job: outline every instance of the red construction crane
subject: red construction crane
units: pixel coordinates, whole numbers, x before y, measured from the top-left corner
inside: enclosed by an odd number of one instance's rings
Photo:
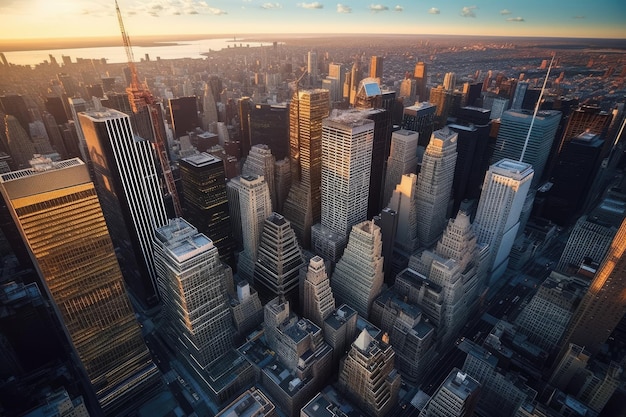
[[[126,89],[133,112],[137,113],[144,108],[148,108],[150,118],[152,125],[155,149],[159,159],[168,192],[172,199],[176,217],[182,217],[182,211],[171,168],[167,151],[167,145],[159,124],[160,114],[158,103],[150,91],[147,85],[140,82],[138,76],[131,45],[128,35],[125,29],[123,21],[117,0],[115,0],[116,11],[126,53],[131,76],[131,81],[130,86]]]

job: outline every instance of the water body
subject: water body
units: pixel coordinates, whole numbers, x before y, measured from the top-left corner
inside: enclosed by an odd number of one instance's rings
[[[140,61],[148,55],[150,60],[163,59],[198,58],[204,58],[203,53],[230,48],[268,46],[272,44],[267,42],[247,42],[243,40],[234,41],[231,37],[222,39],[212,39],[177,41],[156,43],[152,46],[133,46],[133,52],[136,63]],[[12,64],[33,66],[45,62],[50,62],[51,54],[60,65],[63,61],[63,56],[69,56],[72,62],[76,62],[76,58],[100,60],[104,59],[109,63],[122,63],[127,62],[126,52],[120,40],[120,45],[116,46],[43,50],[17,51],[4,53],[8,62]]]

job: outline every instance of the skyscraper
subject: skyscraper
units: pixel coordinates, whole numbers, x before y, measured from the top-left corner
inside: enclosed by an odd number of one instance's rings
[[[474,409],[478,400],[480,389],[480,383],[469,375],[455,368],[450,373],[442,383],[418,416],[423,417],[470,417],[474,415]]]
[[[198,118],[198,112],[197,99],[194,95],[189,97],[182,97],[170,99],[168,104],[175,137],[178,138],[185,135],[189,132],[200,126]]]
[[[407,259],[417,247],[419,243],[418,234],[418,218],[419,214],[417,208],[417,175],[412,173],[403,175],[400,182],[394,191],[388,204],[388,208],[396,212],[397,223],[394,246],[406,253]],[[383,236],[387,231],[383,230]]]
[[[313,226],[312,235],[312,245],[322,257],[333,262],[337,261],[345,244],[350,227],[367,219],[371,157],[374,129],[374,122],[366,118],[369,112],[357,110],[335,111],[323,122],[322,145],[322,169],[321,224]],[[322,249],[327,246],[323,241],[329,232],[337,234],[340,241],[336,242],[339,247],[329,251]]]
[[[22,126],[17,118],[11,114],[7,114],[4,118],[5,132],[9,152],[13,159],[15,167],[18,169],[23,169],[29,166],[29,161],[33,156],[36,151],[35,146],[27,132]]]
[[[423,101],[404,108],[401,127],[406,130],[417,132],[419,136],[418,143],[421,146],[426,147],[431,138],[434,127],[437,107],[431,103]]]
[[[597,353],[626,312],[626,284],[623,279],[626,275],[626,218],[622,223],[612,242],[608,253],[602,262],[587,292],[575,312],[569,324],[562,341],[562,349],[566,349],[571,344],[582,346],[592,354]]]
[[[277,197],[275,183],[275,165],[276,161],[269,147],[264,144],[259,144],[257,145],[253,145],[242,167],[242,176],[250,175],[263,176],[268,186],[273,209],[277,211]]]
[[[309,82],[309,87],[316,87],[318,80],[318,57],[316,51],[308,51],[307,68],[307,75]]]
[[[266,219],[264,224],[255,267],[254,284],[259,293],[261,300],[265,303],[278,296],[283,296],[293,305],[298,305],[299,294],[298,289],[300,268],[304,265],[304,260],[294,232],[288,220],[281,215],[274,212]]]
[[[379,214],[381,210],[387,202],[382,202],[382,196],[384,184],[385,165],[390,152],[392,129],[392,111],[380,108],[373,108],[368,110],[367,118],[374,121],[374,132],[371,156],[369,190],[369,197],[367,218],[369,219]]]
[[[263,144],[269,147],[273,156],[278,160],[289,157],[289,107],[286,103],[278,104],[257,104],[250,109],[248,126],[250,131],[250,142],[252,146]]]
[[[416,92],[419,102],[424,102],[428,100],[429,96],[427,86],[427,65],[421,61],[416,63],[414,71],[414,77],[417,81]],[[430,138],[430,135],[427,137]]]
[[[330,281],[326,271],[324,260],[318,256],[314,256],[309,262],[303,287],[303,307],[302,305],[303,316],[309,319],[323,329],[325,319],[329,317],[335,309],[335,302],[330,285]]]
[[[457,155],[456,144],[458,134],[447,128],[434,131],[423,158],[421,170],[417,179],[417,210],[419,214],[417,228],[420,245],[427,247],[431,246],[439,237],[445,226],[449,202],[452,195],[452,188]]]
[[[352,227],[347,246],[332,275],[331,285],[338,304],[346,303],[353,308],[363,317],[368,319],[371,306],[375,298],[380,294],[384,280],[382,250],[382,238],[380,228],[371,221],[365,221]]]
[[[216,102],[213,92],[209,83],[206,83],[204,87],[204,93],[202,99],[202,109],[203,111],[201,119],[202,119],[202,126],[204,130],[209,131],[211,124],[218,122],[218,116]]]
[[[343,391],[362,409],[370,416],[381,417],[385,416],[397,402],[401,381],[400,376],[394,367],[394,351],[390,345],[375,339],[364,329],[353,343],[340,371],[339,376],[338,387]]]
[[[453,92],[445,88],[441,85],[431,89],[429,95],[429,102],[436,107],[435,118],[435,129],[440,129],[445,126],[452,106],[453,96]]]
[[[185,218],[201,232],[211,239],[213,243],[218,249],[221,259],[233,267],[235,243],[230,222],[229,203],[226,194],[226,179],[222,160],[207,153],[200,153],[180,160],[180,172],[183,189],[184,203],[183,207]]]
[[[121,263],[129,286],[140,301],[150,304],[157,294],[152,242],[155,228],[165,225],[167,221],[167,215],[152,148],[150,141],[133,134],[129,116],[121,112],[110,109],[104,109],[100,111],[87,111],[79,114],[80,123],[84,134],[95,176],[95,183],[109,229],[115,246],[120,249]]]
[[[292,186],[283,208],[284,215],[290,221],[297,236],[304,247],[310,247],[310,229],[312,225],[320,221],[321,211],[322,124],[322,120],[329,115],[329,93],[325,90],[317,89],[299,91],[294,95],[290,104],[290,155],[292,166]]]
[[[50,162],[40,170],[25,169],[0,176],[0,190],[27,246],[38,273],[61,321],[65,326],[66,333],[82,369],[93,386],[97,398],[106,416],[124,415],[161,387],[160,374],[150,357],[124,287],[122,276],[94,186],[90,179],[86,166],[78,158],[54,163]]]
[[[234,331],[225,287],[224,266],[220,261],[218,252],[211,240],[182,218],[170,219],[168,224],[156,230],[154,244],[155,256],[160,292],[163,302],[163,326],[166,338],[171,342],[171,347],[182,354],[192,368],[201,376],[209,365],[232,347],[232,339]]]
[[[417,156],[418,136],[417,132],[402,129],[392,133],[390,150],[385,177],[383,197],[383,206],[387,208],[392,194],[397,185],[400,184],[403,175],[416,172],[417,164],[418,163]]]
[[[372,56],[370,62],[370,68],[369,77],[378,79],[379,83],[382,82],[383,72],[383,66],[384,58],[380,56]]]
[[[502,274],[508,263],[508,257],[518,230],[520,216],[534,173],[532,166],[527,163],[504,159],[492,165],[486,173],[474,223],[478,241],[482,244],[488,244],[490,252],[489,269],[492,282]]]

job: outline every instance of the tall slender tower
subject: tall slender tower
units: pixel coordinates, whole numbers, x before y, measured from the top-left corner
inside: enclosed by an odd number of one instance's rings
[[[129,286],[142,302],[150,304],[157,294],[152,243],[155,228],[167,224],[167,214],[150,141],[133,134],[129,115],[108,108],[101,111],[87,111],[79,114],[80,123],[84,134],[95,176],[95,182],[99,197],[102,201],[104,214],[114,242],[121,251],[121,263],[125,273]],[[138,265],[139,277],[135,271],[135,259]],[[124,252],[129,246],[129,239],[132,249],[128,252]]]
[[[4,119],[5,131],[4,133],[6,137],[8,145],[8,150],[14,161],[15,166],[20,170],[29,166],[29,161],[35,152],[35,146],[17,118],[13,115],[7,114]]]
[[[447,127],[434,132],[424,155],[420,172],[417,181],[417,187],[418,235],[420,245],[428,247],[435,243],[441,234],[445,226],[449,202],[452,195],[452,188],[457,155],[456,144],[458,134]]]
[[[371,158],[374,129],[374,121],[367,119],[369,111],[353,110],[335,111],[323,122],[322,151],[322,185],[321,224],[313,225],[312,236],[312,247],[325,259],[336,262],[345,246],[348,234],[352,226],[367,219]],[[330,234],[336,234],[339,240],[333,239],[339,247],[329,251],[323,250],[328,245],[322,241]]]
[[[370,70],[369,77],[378,79],[379,83],[382,81],[383,73],[383,66],[384,58],[380,56],[372,56],[370,62]]]
[[[527,163],[504,159],[492,165],[486,173],[474,223],[479,244],[488,244],[490,248],[489,270],[491,274],[491,283],[501,275],[508,264],[508,257],[518,230],[520,216],[534,173],[532,166]]]
[[[626,218],[622,223],[612,243],[608,253],[602,262],[587,292],[575,312],[562,341],[562,349],[567,349],[570,343],[582,346],[592,354],[597,353],[626,312]]]
[[[406,174],[415,173],[417,166],[417,157],[418,133],[408,130],[402,129],[392,133],[390,152],[387,164],[383,196],[383,206],[387,208],[392,194],[397,185],[401,182],[402,176]]]
[[[416,93],[420,102],[424,102],[428,100],[429,96],[427,86],[427,67],[425,63],[420,61],[416,63],[414,71],[414,77],[417,82],[416,89]]]
[[[413,173],[403,175],[400,183],[396,186],[389,203],[388,208],[397,213],[397,225],[394,245],[409,257],[418,246],[419,241],[417,231],[419,213],[417,209],[417,175]]]
[[[343,255],[337,264],[331,280],[333,292],[339,304],[345,303],[352,307],[363,317],[367,319],[374,299],[380,294],[384,279],[382,249],[382,237],[380,227],[375,225],[373,221],[365,221],[352,227],[348,243]]]
[[[310,229],[312,225],[320,221],[321,211],[322,124],[322,120],[329,115],[329,94],[327,90],[316,89],[312,90],[296,91],[290,105],[290,154],[292,165],[292,186],[283,208],[284,215],[291,223],[296,235],[304,247],[310,247]]]
[[[124,286],[121,272],[96,192],[86,167],[78,158],[54,163],[41,164],[39,170],[25,169],[0,176],[0,189],[40,276],[57,313],[64,326],[67,336],[106,416],[124,415],[161,387],[160,373],[150,358]]]
[[[190,366],[200,374],[214,361],[232,347],[233,329],[224,276],[225,267],[220,261],[218,251],[211,240],[182,218],[170,219],[168,224],[157,229],[154,243],[155,259],[163,305],[163,320],[166,336],[172,342],[172,346],[186,358]]]
[[[203,109],[202,118],[202,126],[204,130],[209,131],[212,123],[217,123],[218,117],[217,108],[214,95],[210,86],[207,82],[204,86],[204,91],[202,99],[202,111]]]
[[[318,256],[314,256],[310,261],[307,270],[303,291],[303,316],[309,319],[322,328],[323,328],[325,319],[328,318],[335,309],[335,302],[323,259]]]
[[[251,146],[250,151],[242,168],[242,175],[250,175],[263,176],[269,188],[272,205],[276,211],[277,209],[277,197],[275,183],[275,165],[276,161],[268,145],[261,144]]]

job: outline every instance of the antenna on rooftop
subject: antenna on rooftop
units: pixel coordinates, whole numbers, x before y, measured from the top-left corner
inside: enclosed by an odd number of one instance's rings
[[[545,89],[554,60],[556,54],[554,52],[552,56],[541,91],[535,107],[534,111],[529,128],[527,134],[519,161],[522,162],[524,157],[531,133],[536,117]]]

